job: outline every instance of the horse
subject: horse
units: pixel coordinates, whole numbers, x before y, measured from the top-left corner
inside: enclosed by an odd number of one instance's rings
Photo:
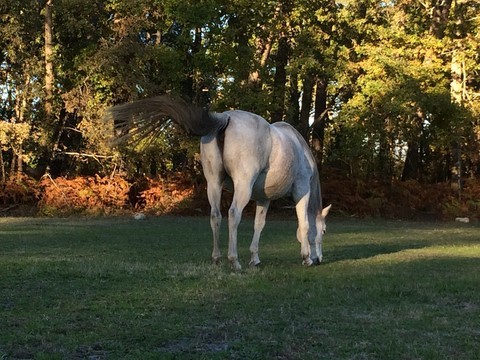
[[[162,95],[112,107],[108,112],[120,134],[120,142],[135,135],[145,138],[150,136],[154,137],[164,126],[171,119],[189,134],[200,137],[201,162],[204,175],[207,181],[207,196],[211,208],[210,221],[213,237],[212,261],[217,264],[221,256],[219,245],[219,236],[222,217],[220,206],[223,187],[233,190],[233,198],[228,213],[228,227],[229,231],[228,258],[234,270],[241,270],[237,249],[237,230],[245,207],[251,199],[256,200],[256,207],[253,238],[250,247],[251,258],[250,266],[260,265],[259,253],[259,240],[266,221],[266,215],[271,201],[290,195],[294,200],[298,224],[296,236],[301,245],[301,254],[304,266],[317,265],[322,261],[322,242],[326,228],[325,219],[331,207],[322,208],[321,188],[316,163],[308,145],[302,136],[292,126],[285,122],[270,123],[260,116],[246,111],[238,110],[231,110],[220,113],[212,112],[189,103],[180,98],[167,95]]]

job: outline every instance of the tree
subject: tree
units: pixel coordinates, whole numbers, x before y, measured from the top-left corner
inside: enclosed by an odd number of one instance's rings
[[[53,0],[47,0],[45,4],[44,11],[44,43],[45,65],[45,113],[48,121],[52,115],[53,103],[52,105],[53,99],[54,73],[53,70],[53,17],[52,12],[53,4]]]
[[[22,138],[21,147],[3,133],[0,165],[6,174],[42,169],[50,165],[52,175],[106,173],[122,168],[129,174],[166,172],[173,169],[196,168],[192,156],[198,146],[169,128],[153,144],[140,141],[136,147],[115,150],[108,144],[113,130],[102,119],[106,106],[164,93],[180,94],[215,111],[238,108],[255,112],[271,121],[287,121],[296,127],[312,145],[319,166],[337,167],[350,176],[367,178],[371,176],[387,181],[398,178],[428,181],[444,181],[451,178],[456,164],[462,164],[459,175],[477,176],[480,170],[479,79],[479,3],[473,0],[442,1],[310,0],[287,1],[219,0],[108,0],[2,1],[0,36],[1,85],[0,114],[3,123],[27,124],[30,136]]]
[[[38,118],[38,106],[34,99],[43,98],[41,92],[43,87],[36,80],[43,78],[40,59],[41,47],[37,41],[38,29],[43,25],[39,15],[41,5],[35,1],[27,1],[25,2],[1,2],[0,7],[0,62],[0,72],[1,76],[0,87],[0,121],[2,122],[0,138],[2,138],[0,162],[2,169],[2,179],[11,178],[26,170],[25,161],[30,169],[35,162],[36,157],[35,149],[38,145],[38,139],[39,131],[35,128]]]
[[[450,22],[446,24],[441,23],[449,4],[448,2],[434,2],[431,7],[407,1],[384,2],[362,1],[348,4],[342,16],[348,20],[347,30],[352,34],[350,47],[348,77],[340,78],[339,87],[343,89],[342,103],[336,131],[343,131],[350,126],[354,132],[362,131],[363,139],[349,145],[357,149],[351,161],[357,164],[364,162],[368,173],[380,174],[386,178],[399,177],[406,179],[432,180],[448,177],[444,170],[439,174],[448,158],[445,148],[452,142],[452,130],[465,121],[465,113],[450,101],[450,87],[451,79],[446,69],[450,67],[450,58],[445,56],[449,51]],[[332,155],[336,156],[343,151],[335,145]]]

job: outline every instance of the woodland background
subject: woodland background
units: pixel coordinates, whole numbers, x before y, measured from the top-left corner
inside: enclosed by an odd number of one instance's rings
[[[197,213],[208,207],[198,157],[198,139],[188,139],[171,125],[155,143],[118,147],[111,147],[112,125],[102,119],[108,106],[164,93],[178,94],[215,111],[237,108],[259,113],[271,122],[286,121],[295,126],[310,143],[319,166],[325,202],[333,202],[336,212],[360,216],[451,218],[458,216],[480,217],[480,1],[476,0],[400,0],[396,1],[272,0],[33,0],[0,0],[0,211],[4,214],[27,209],[43,214],[104,213],[138,210],[162,213],[171,211]],[[279,208],[289,205],[280,201]]]

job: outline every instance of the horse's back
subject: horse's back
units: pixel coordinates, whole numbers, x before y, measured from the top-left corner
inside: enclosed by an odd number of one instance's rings
[[[288,139],[288,141],[282,141],[283,146],[287,142],[289,147],[291,147],[295,154],[296,160],[295,160],[298,164],[303,166],[307,168],[312,168],[317,165],[315,165],[315,161],[308,145],[304,138],[301,135],[294,127],[289,124],[285,122],[276,122],[271,125],[272,129],[275,129],[284,139]],[[282,151],[286,151],[284,148]]]

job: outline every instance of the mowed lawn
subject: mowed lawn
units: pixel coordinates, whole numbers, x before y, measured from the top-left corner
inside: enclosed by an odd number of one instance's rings
[[[295,239],[296,225],[295,220],[268,219],[260,245],[261,267],[248,269],[250,237],[253,231],[252,219],[243,219],[239,234],[240,260],[245,269],[238,273],[231,271],[227,261],[218,266],[210,264],[211,237],[208,217],[152,217],[141,221],[128,218],[75,219],[20,218],[0,218],[0,359],[470,359],[480,359],[480,228],[478,224],[400,222],[391,221],[330,219],[324,245],[324,264],[309,268],[301,266],[300,247]],[[226,255],[227,233],[224,225],[222,236],[222,252]]]

